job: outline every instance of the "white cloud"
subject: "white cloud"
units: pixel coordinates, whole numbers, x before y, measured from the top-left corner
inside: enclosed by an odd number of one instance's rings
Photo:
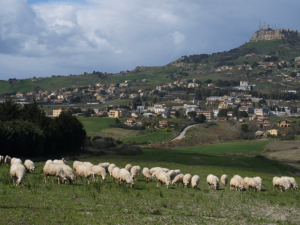
[[[116,72],[121,70],[132,69],[138,65],[164,65],[178,58],[182,55],[208,53],[226,50],[238,46],[248,40],[257,28],[259,20],[283,24],[285,22],[290,29],[297,29],[298,25],[294,19],[295,11],[300,4],[287,0],[288,4],[275,8],[269,13],[268,9],[271,1],[267,0],[262,3],[257,0],[245,3],[238,0],[234,0],[225,3],[220,0],[205,1],[191,0],[186,1],[174,0],[113,0],[59,1],[29,5],[26,0],[0,0],[0,61],[0,67],[4,69],[0,73],[2,79],[12,73],[17,77],[19,70],[4,63],[15,58],[14,64],[23,66],[23,74],[28,75],[47,76],[62,71],[61,74],[76,73],[95,70],[111,72]],[[36,70],[34,66],[42,64],[48,70]]]
[[[177,31],[176,31],[172,34],[171,34],[174,44],[178,45],[185,42],[185,35]]]

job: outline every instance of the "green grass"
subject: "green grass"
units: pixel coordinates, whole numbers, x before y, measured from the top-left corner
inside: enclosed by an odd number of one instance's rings
[[[196,153],[197,152],[201,153],[220,154],[250,154],[259,153],[263,151],[265,146],[270,142],[266,141],[250,141],[248,142],[230,142],[218,144],[204,145],[197,146],[191,147],[174,149],[174,150],[192,152]]]
[[[99,132],[103,130],[103,129],[110,128],[108,124],[115,123],[116,118],[111,118],[93,117],[78,117],[79,121],[83,122],[84,128],[88,133],[91,132]],[[122,122],[125,122],[125,119],[118,119]],[[111,129],[113,129],[112,127]]]
[[[118,185],[108,176],[105,183],[98,182],[87,185],[86,183],[76,182],[72,185],[57,185],[57,179],[53,182],[42,183],[43,178],[42,171],[45,162],[35,162],[36,170],[34,174],[26,174],[24,178],[25,186],[13,187],[9,175],[9,167],[2,165],[0,169],[0,224],[18,223],[23,224],[208,224],[273,224],[277,223],[298,224],[300,216],[300,191],[292,191],[282,192],[272,190],[272,180],[274,176],[290,175],[284,166],[267,162],[262,159],[239,156],[216,156],[182,150],[144,149],[142,155],[130,156],[106,155],[78,158],[81,161],[88,161],[95,164],[108,161],[122,168],[128,163],[149,168],[159,166],[174,169],[179,169],[184,173],[196,174],[200,176],[200,182],[197,190],[173,186],[168,189],[156,185],[156,181],[148,182],[140,175],[135,182],[135,188],[131,190],[128,186]],[[227,184],[218,191],[209,189],[206,180],[207,174],[213,174],[219,177],[225,173],[231,178],[235,174],[249,177],[260,176],[263,181],[261,193],[250,190],[243,192],[230,191]],[[67,159],[68,165],[72,166],[73,161]],[[295,176],[297,182],[300,183],[300,178]]]
[[[157,132],[155,133],[133,137],[124,138],[123,140],[124,142],[129,141],[133,141],[133,140],[137,142],[144,141],[151,141],[153,143],[161,142],[163,141],[167,141],[175,137],[177,135],[173,132]]]

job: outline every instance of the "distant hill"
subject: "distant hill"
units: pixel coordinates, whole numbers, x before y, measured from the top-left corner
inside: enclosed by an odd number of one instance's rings
[[[266,92],[271,89],[297,88],[299,86],[292,84],[283,84],[278,76],[283,72],[286,76],[290,75],[288,71],[270,71],[266,75],[266,71],[260,67],[257,67],[252,70],[240,70],[238,66],[249,66],[255,62],[259,62],[265,60],[260,55],[269,56],[278,61],[287,61],[295,64],[294,59],[300,56],[299,36],[298,31],[283,29],[273,30],[268,29],[264,30],[259,30],[254,33],[250,41],[236,48],[227,51],[208,54],[198,54],[187,56],[183,56],[165,66],[150,67],[140,66],[124,75],[116,74],[109,74],[105,76],[100,76],[92,73],[87,75],[67,76],[48,78],[20,80],[11,79],[8,81],[0,81],[0,94],[4,93],[27,92],[34,90],[55,90],[57,91],[63,87],[67,87],[72,88],[100,83],[104,84],[115,83],[121,83],[127,80],[132,80],[131,88],[152,88],[156,85],[171,83],[174,79],[185,79],[189,80],[196,79],[200,81],[204,81],[209,79],[214,80],[220,79],[225,80],[247,80],[255,84],[260,77],[261,79],[254,89],[259,91]],[[217,69],[224,66],[231,67],[231,70],[220,70]],[[142,79],[148,79],[150,82],[142,83]],[[258,57],[246,57],[252,54]]]

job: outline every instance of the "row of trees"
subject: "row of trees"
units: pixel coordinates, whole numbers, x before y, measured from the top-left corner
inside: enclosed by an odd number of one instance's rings
[[[1,154],[5,155],[18,156],[46,155],[65,152],[78,152],[86,139],[86,132],[83,128],[83,124],[74,117],[66,113],[61,113],[59,117],[53,118],[46,117],[44,112],[38,108],[37,102],[22,107],[10,101],[0,104],[0,134]]]

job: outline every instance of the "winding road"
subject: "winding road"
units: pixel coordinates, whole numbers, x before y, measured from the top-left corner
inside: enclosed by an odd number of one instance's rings
[[[179,134],[180,135],[175,138],[170,141],[172,141],[181,139],[185,137],[186,136],[184,136],[187,130],[192,127],[196,125],[197,125],[199,124],[195,124],[188,126]]]

